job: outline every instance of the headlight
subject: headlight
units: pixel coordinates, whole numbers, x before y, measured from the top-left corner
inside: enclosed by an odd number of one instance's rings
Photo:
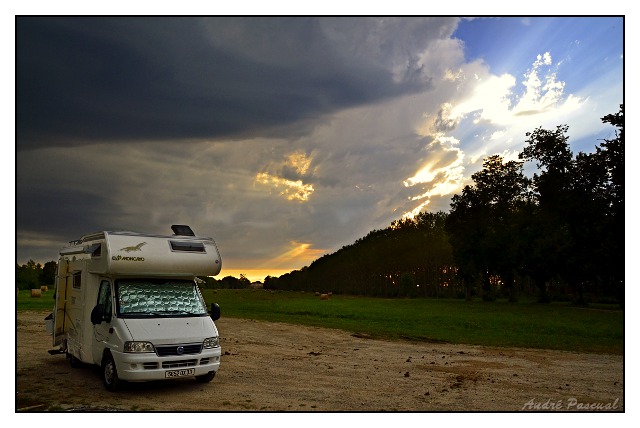
[[[213,337],[209,338],[206,338],[203,343],[203,347],[206,349],[216,348],[220,346],[218,337]]]
[[[148,353],[155,352],[153,344],[149,342],[128,341],[124,343],[124,352],[131,353]]]

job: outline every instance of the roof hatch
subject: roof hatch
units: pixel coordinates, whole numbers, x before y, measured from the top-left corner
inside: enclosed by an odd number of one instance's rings
[[[195,236],[195,234],[192,230],[188,225],[172,225],[171,228],[175,235],[180,236]]]

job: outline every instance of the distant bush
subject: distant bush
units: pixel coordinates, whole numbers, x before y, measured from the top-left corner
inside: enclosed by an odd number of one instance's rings
[[[16,264],[16,287],[21,290],[39,289],[44,285],[51,286],[55,284],[56,262],[52,261],[45,263],[44,268],[41,264],[31,260],[25,264],[21,265]]]
[[[203,288],[208,289],[245,289],[250,288],[251,283],[243,274],[240,278],[236,278],[232,276],[227,276],[219,280],[211,277],[199,277],[200,280],[204,281]]]

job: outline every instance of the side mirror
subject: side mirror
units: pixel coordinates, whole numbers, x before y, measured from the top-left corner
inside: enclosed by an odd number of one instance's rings
[[[211,306],[211,319],[212,317],[213,321],[217,321],[220,317],[221,315],[221,311],[219,305],[216,303],[212,303]]]
[[[93,309],[91,313],[91,320],[92,324],[96,325],[102,323],[102,322],[104,318],[104,305],[102,304],[97,304]]]

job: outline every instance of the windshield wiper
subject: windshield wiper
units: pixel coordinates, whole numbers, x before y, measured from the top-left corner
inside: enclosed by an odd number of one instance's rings
[[[121,313],[121,316],[158,316],[162,315],[162,314],[158,312],[138,311],[133,311],[131,312],[125,312]]]
[[[195,316],[202,315],[202,313],[197,313],[191,312],[184,310],[167,310],[163,311],[158,311],[159,314],[165,315],[182,314],[186,315]]]
[[[131,316],[159,317],[165,316],[174,315],[199,316],[206,315],[206,312],[200,313],[191,312],[184,310],[164,310],[160,311],[142,311],[124,312],[120,315],[124,317]]]

